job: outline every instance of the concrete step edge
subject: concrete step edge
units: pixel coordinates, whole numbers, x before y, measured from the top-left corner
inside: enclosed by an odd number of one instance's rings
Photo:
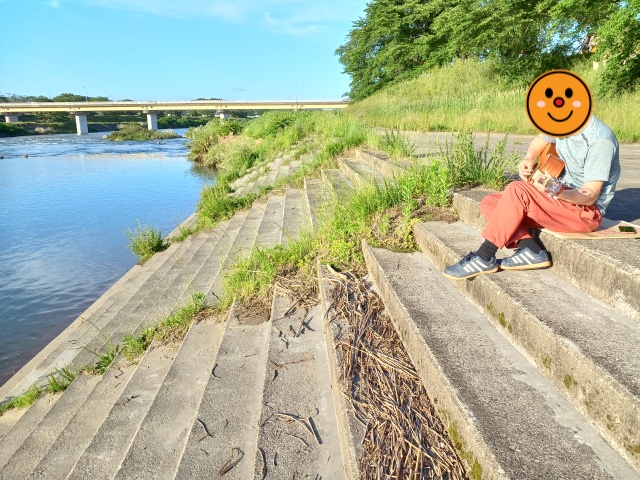
[[[285,200],[285,196],[271,194],[268,198],[264,216],[258,230],[258,234],[257,241],[261,247],[270,248],[281,242]]]
[[[640,321],[640,268],[629,265],[612,255],[608,255],[596,249],[597,245],[591,242],[610,242],[611,247],[640,253],[640,242],[633,240],[584,240],[580,241],[563,239],[542,231],[539,237],[553,256],[555,273],[588,293],[612,306],[621,312]],[[480,198],[493,191],[476,189],[470,191],[459,191],[454,194],[453,203],[462,220],[479,229],[483,228],[486,223],[479,209]]]
[[[285,192],[285,198],[284,213],[282,222],[282,235],[281,242],[284,246],[290,241],[298,239],[302,231],[309,228],[309,218],[304,207],[304,193],[302,189],[287,188]]]
[[[0,479],[10,479],[25,478],[43,457],[51,445],[60,434],[98,382],[100,377],[90,375],[81,375],[73,381],[38,424],[16,449],[5,465],[0,470]]]
[[[214,365],[196,415],[197,420],[188,431],[188,438],[176,477],[178,479],[205,478],[217,478],[221,468],[234,453],[237,447],[244,455],[241,460],[225,477],[232,479],[251,479],[257,451],[257,430],[262,408],[262,394],[265,375],[270,324],[268,316],[263,317],[239,318],[234,304],[229,312],[227,326],[220,344]],[[207,435],[204,426],[211,435]]]
[[[362,437],[366,430],[356,419],[354,410],[343,392],[342,383],[343,373],[337,347],[337,336],[340,330],[337,325],[343,321],[330,310],[331,303],[330,296],[332,288],[332,283],[328,278],[326,267],[317,262],[320,301],[322,308],[323,330],[329,365],[329,371],[331,382],[331,389],[336,416],[340,446],[345,473],[345,479],[354,480],[360,479],[359,460],[361,453]]]
[[[369,247],[363,239],[363,251],[368,271],[438,413],[451,433],[455,431],[457,447],[471,477],[520,479],[557,478],[591,479],[596,478],[637,479],[637,473],[574,408],[507,339],[499,334],[487,319],[420,254],[399,254]]]
[[[555,314],[550,310],[539,308],[539,301],[549,289],[546,285],[553,285],[556,297],[564,299],[566,288],[560,279],[554,280],[552,271],[525,272],[504,272],[493,275],[482,275],[472,280],[453,281],[455,285],[482,310],[502,334],[526,353],[539,370],[549,379],[625,458],[640,470],[640,452],[636,452],[635,446],[640,444],[640,396],[634,392],[637,388],[637,377],[632,373],[634,360],[625,360],[632,365],[604,358],[608,352],[590,351],[589,342],[611,346],[609,355],[638,358],[636,339],[640,336],[640,327],[632,320],[585,296],[576,296],[585,311],[574,321],[570,310],[572,305],[566,304],[564,316]],[[438,268],[455,263],[465,254],[440,237],[449,232],[444,225],[433,224],[434,234],[424,223],[414,225],[414,237],[422,250]],[[591,319],[587,325],[601,331],[597,340],[579,330],[582,317]],[[455,238],[458,243],[470,237],[463,230],[450,228],[453,232],[448,238]],[[526,285],[527,294],[516,294],[516,285]],[[476,237],[471,237],[473,243],[479,243],[482,237]],[[619,373],[612,372],[613,365],[618,365]],[[563,327],[566,322],[571,328]],[[594,327],[602,324],[600,330]]]
[[[353,183],[363,187],[373,184],[384,185],[384,175],[376,169],[356,159],[350,159],[342,158],[338,160],[340,168],[343,172]]]
[[[304,179],[304,187],[306,202],[305,201],[307,213],[309,217],[311,230],[316,233],[319,231],[320,215],[319,209],[321,210],[325,200],[323,199],[322,186],[322,182],[318,179],[310,179],[306,177]]]
[[[288,165],[281,165],[279,168],[274,181],[274,185],[286,178],[289,174],[290,173],[290,169]]]
[[[206,385],[211,373],[226,324],[217,322],[212,319],[206,319],[193,325],[182,343],[180,349],[140,427],[121,465],[115,478],[121,479],[138,478],[174,478],[188,438],[189,430],[196,420],[196,416]]]
[[[197,223],[198,217],[198,213],[194,212],[182,222],[164,238],[168,239],[166,240],[171,240],[175,237],[179,235],[181,229],[189,229],[194,227]]]
[[[322,183],[326,186],[333,197],[341,197],[350,194],[355,191],[355,188],[351,181],[346,177],[342,171],[338,169],[322,169]]]
[[[408,169],[408,165],[404,165],[401,163],[390,159],[383,153],[360,149],[356,149],[355,153],[357,159],[368,165],[381,173],[384,177],[391,178],[396,178],[406,173]]]
[[[138,363],[136,370],[84,450],[70,470],[68,478],[78,480],[104,478],[113,478],[126,454],[133,439],[147,413],[171,366],[177,354],[177,347],[152,344]]]

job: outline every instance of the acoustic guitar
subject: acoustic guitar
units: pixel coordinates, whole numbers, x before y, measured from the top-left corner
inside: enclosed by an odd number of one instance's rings
[[[557,180],[564,170],[565,166],[564,162],[558,155],[555,144],[551,143],[547,143],[541,154],[537,158],[534,165],[532,174],[527,181],[532,182],[536,181],[542,183],[545,187],[550,180]]]

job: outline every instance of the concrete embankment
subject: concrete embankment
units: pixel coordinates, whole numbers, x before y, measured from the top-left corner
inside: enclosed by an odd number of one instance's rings
[[[479,478],[640,479],[640,317],[637,313],[640,241],[610,241],[606,248],[591,241],[558,240],[550,246],[556,266],[546,271],[504,272],[455,283],[441,276],[441,267],[476,246],[479,240],[478,191],[456,193],[454,202],[461,220],[453,223],[427,222],[415,224],[413,233],[422,252],[396,253],[362,244],[369,275],[428,394],[445,425],[470,475]],[[269,312],[248,312],[235,305],[224,319],[208,318],[194,325],[180,346],[152,346],[137,365],[128,365],[120,355],[103,376],[80,376],[62,395],[42,397],[27,411],[0,417],[0,478],[289,478],[297,474],[311,478],[360,478],[359,458],[367,426],[359,423],[350,400],[343,390],[343,372],[337,347],[347,326],[329,304],[328,297],[339,279],[327,269],[320,268],[318,306],[295,310],[295,300],[276,288]],[[223,270],[255,246],[285,244],[306,228],[318,228],[331,195],[346,196],[361,185],[402,174],[411,164],[361,149],[353,158],[339,159],[339,169],[322,171],[322,180],[307,180],[304,187],[275,191],[211,231],[199,233],[135,268],[0,391],[2,398],[18,394],[55,367],[85,355],[81,341],[105,341],[104,337],[88,338],[88,322],[99,324],[112,343],[128,332],[139,331],[188,300],[189,294],[202,290],[213,304],[221,292]],[[640,191],[637,146],[623,147],[623,177],[612,211],[631,220],[640,218],[634,196]],[[254,191],[296,168],[311,157],[295,161],[285,156],[235,183],[238,194]],[[434,152],[436,135],[413,135],[420,156]],[[620,283],[593,290],[600,271],[611,270]],[[525,149],[527,137],[511,137],[508,148]]]

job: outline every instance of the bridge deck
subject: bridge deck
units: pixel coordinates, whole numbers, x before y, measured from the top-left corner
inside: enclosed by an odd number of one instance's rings
[[[103,102],[58,102],[0,103],[0,114],[19,113],[54,112],[59,111],[70,112],[121,111],[142,111],[146,112],[174,110],[258,110],[293,109],[307,110],[316,109],[329,109],[344,108],[348,106],[348,102],[341,101],[223,101],[125,101]]]

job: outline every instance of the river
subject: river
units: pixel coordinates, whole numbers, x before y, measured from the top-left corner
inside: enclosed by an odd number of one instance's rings
[[[195,211],[202,185],[215,182],[215,172],[199,167],[186,159],[188,151],[186,138],[141,142],[113,142],[102,139],[103,133],[80,136],[64,135],[0,138],[0,195],[0,385],[58,334],[136,263],[137,259],[127,248],[129,242],[125,232],[136,227],[137,222],[158,227],[166,234]]]

